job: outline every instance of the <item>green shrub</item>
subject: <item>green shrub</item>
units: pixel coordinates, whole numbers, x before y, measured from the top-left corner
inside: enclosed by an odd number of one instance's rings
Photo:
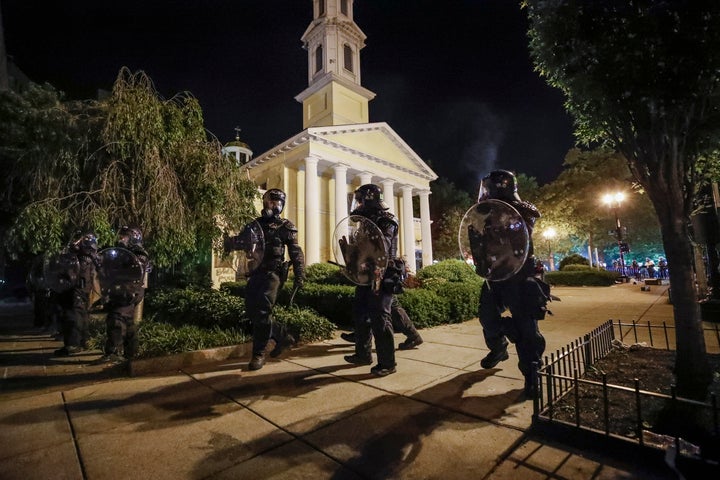
[[[342,272],[341,267],[328,263],[316,263],[307,267],[305,273],[306,283],[345,285],[353,285]]]
[[[179,326],[184,325],[193,325],[206,328],[216,327],[226,329],[237,328],[240,320],[244,316],[245,308],[243,299],[224,292],[210,289],[202,289],[189,288],[185,289],[162,289],[154,291],[146,297],[145,306],[147,315],[154,315],[157,321]]]
[[[606,286],[613,285],[618,277],[620,273],[603,270],[598,271],[590,269],[582,271],[569,271],[547,272],[544,278],[546,282],[552,285],[575,286]]]
[[[399,298],[401,304],[417,328],[425,328],[448,323],[452,323],[450,319],[451,309],[449,301],[433,291],[424,289],[408,289]]]
[[[244,298],[245,294],[245,289],[247,285],[247,281],[240,282],[234,281],[236,282],[225,282],[221,283],[219,290],[224,293],[237,297]]]
[[[336,326],[326,318],[319,315],[313,310],[308,308],[288,307],[277,305],[273,311],[273,316],[275,320],[286,325],[290,334],[295,336],[296,340],[308,343],[331,338]]]
[[[303,289],[299,290],[296,295],[294,301],[297,305],[308,307],[313,309],[336,325],[342,325],[347,326],[353,324],[352,313],[355,287],[347,285],[329,285],[306,283]],[[288,305],[291,291],[287,286],[279,294],[278,303],[282,305]]]
[[[482,285],[482,281],[475,280],[467,282],[447,282],[435,285],[432,289],[438,296],[448,302],[449,308],[449,316],[446,323],[459,323],[477,317],[480,292]]]
[[[566,265],[590,265],[589,261],[581,255],[575,253],[568,256],[562,259],[559,266],[559,270],[563,271]]]
[[[139,348],[137,358],[148,358],[196,350],[241,344],[250,340],[249,336],[235,328],[223,329],[216,326],[208,329],[193,325],[185,325],[179,326],[157,321],[154,316],[143,320],[138,326]],[[93,349],[102,349],[106,340],[104,318],[95,317],[90,324],[90,337],[88,341],[88,346]]]
[[[476,274],[474,268],[463,261],[458,259],[451,259],[442,261],[432,265],[427,266],[418,271],[416,277],[425,285],[430,279],[441,279],[450,282],[474,282],[481,281],[480,277]]]
[[[595,269],[589,265],[569,264],[562,268],[562,271],[570,272],[571,271],[591,271]]]

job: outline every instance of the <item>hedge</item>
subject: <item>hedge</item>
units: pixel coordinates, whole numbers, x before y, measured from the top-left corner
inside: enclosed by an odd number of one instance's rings
[[[545,273],[544,280],[551,285],[574,286],[609,286],[614,284],[620,273],[603,270],[599,271],[595,270],[567,271],[563,271],[549,272]]]
[[[461,322],[476,317],[480,291],[483,281],[474,271],[473,267],[460,260],[447,260],[424,268],[419,271],[416,277],[422,288],[406,288],[404,293],[397,297],[417,327],[426,327],[444,324]],[[332,284],[331,280],[341,273],[339,267],[329,264],[315,264],[308,267],[305,286],[297,292],[294,299],[296,305],[312,309],[336,325],[349,327],[353,326],[352,309],[355,286]],[[243,296],[246,284],[242,282],[230,282],[221,284],[221,291],[234,295]],[[278,306],[288,305],[292,291],[292,284],[290,280],[278,294]]]

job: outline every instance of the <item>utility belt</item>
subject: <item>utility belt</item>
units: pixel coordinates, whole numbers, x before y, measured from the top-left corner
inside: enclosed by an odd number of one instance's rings
[[[276,273],[279,277],[282,285],[284,284],[288,277],[289,272],[290,262],[278,259],[264,262],[258,267],[258,272],[269,273]]]

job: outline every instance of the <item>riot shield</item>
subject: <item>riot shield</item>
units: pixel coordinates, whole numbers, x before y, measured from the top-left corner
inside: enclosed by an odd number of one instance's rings
[[[128,305],[134,303],[141,293],[144,286],[144,279],[145,269],[137,256],[127,249],[120,247],[105,248],[99,252],[101,265],[98,271],[98,279],[102,296],[114,303]]]
[[[72,253],[65,252],[44,258],[43,263],[43,276],[46,288],[57,293],[62,293],[74,288],[78,285],[79,272],[80,268],[79,261],[77,255]]]
[[[529,234],[525,221],[518,211],[508,203],[499,200],[491,199],[482,201],[472,206],[466,213],[462,219],[458,235],[459,248],[462,258],[468,262],[472,261],[479,276],[491,281],[500,281],[508,279],[520,271],[528,256],[529,240]]]
[[[363,216],[351,215],[340,221],[336,226],[333,237],[333,251],[337,264],[343,267],[343,274],[356,285],[369,285],[381,281],[388,263],[388,258],[382,233],[375,223]]]
[[[259,222],[255,220],[245,226],[241,232],[237,235],[232,237],[227,237],[224,242],[224,250],[226,254],[234,251],[242,252],[236,256],[236,260],[234,268],[238,273],[243,273],[248,277],[261,263],[264,256],[265,242],[263,230]]]

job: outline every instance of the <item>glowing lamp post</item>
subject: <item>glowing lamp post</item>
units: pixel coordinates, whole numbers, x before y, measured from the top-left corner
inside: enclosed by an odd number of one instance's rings
[[[617,192],[613,194],[607,194],[603,196],[603,202],[611,208],[614,214],[615,220],[615,232],[619,249],[621,268],[621,277],[626,278],[623,237],[621,225],[619,217],[619,211],[621,204],[625,197],[625,195],[621,192]]]
[[[551,271],[555,270],[554,262],[554,258],[552,250],[552,240],[557,234],[556,230],[551,227],[544,230],[542,234],[543,238],[545,238],[548,244],[549,269]]]

